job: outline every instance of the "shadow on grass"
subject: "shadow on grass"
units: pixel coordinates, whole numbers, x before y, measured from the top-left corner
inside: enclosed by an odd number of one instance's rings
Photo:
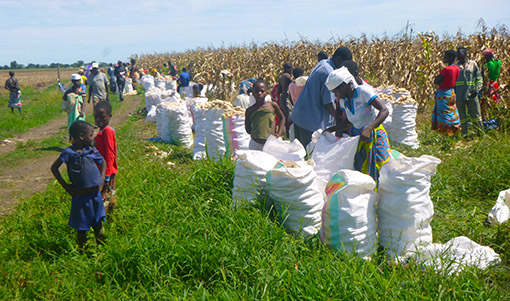
[[[65,149],[64,148],[56,146],[53,146],[51,147],[38,148],[35,150],[40,151],[52,151],[61,152]]]

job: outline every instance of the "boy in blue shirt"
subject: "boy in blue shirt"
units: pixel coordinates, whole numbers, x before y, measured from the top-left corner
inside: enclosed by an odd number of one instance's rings
[[[64,150],[53,164],[51,170],[56,179],[62,186],[72,197],[72,201],[70,215],[68,225],[77,230],[77,239],[79,247],[83,248],[86,242],[86,236],[91,227],[93,228],[97,244],[103,244],[105,239],[103,226],[103,222],[106,215],[102,196],[100,192],[104,183],[106,168],[106,162],[96,149],[92,145],[94,138],[94,130],[91,124],[80,120],[74,122],[69,129],[70,136],[72,137],[72,145]],[[67,183],[62,177],[59,171],[59,167],[66,162],[68,174],[71,184]],[[101,165],[101,171],[97,168]]]

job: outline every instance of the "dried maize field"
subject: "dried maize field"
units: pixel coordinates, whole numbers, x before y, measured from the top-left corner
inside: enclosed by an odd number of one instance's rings
[[[476,60],[480,69],[483,61],[482,50],[488,48],[494,49],[497,56],[503,63],[500,79],[501,93],[507,105],[510,101],[509,89],[506,84],[510,77],[510,71],[506,66],[510,53],[509,47],[510,35],[505,25],[491,29],[482,24],[480,32],[467,36],[461,33],[454,35],[441,37],[433,32],[421,33],[411,35],[405,34],[395,38],[384,37],[371,39],[365,36],[346,40],[330,41],[325,43],[302,40],[297,42],[284,44],[276,43],[252,44],[240,47],[199,49],[180,53],[170,53],[134,55],[141,67],[148,68],[152,67],[159,68],[170,60],[179,69],[191,66],[193,81],[220,87],[209,97],[231,100],[235,93],[231,88],[232,84],[237,88],[240,81],[252,77],[266,79],[271,84],[276,82],[281,71],[283,63],[288,62],[305,69],[305,73],[309,73],[317,62],[317,53],[322,50],[326,51],[330,57],[338,46],[347,46],[353,53],[353,60],[359,64],[360,74],[374,86],[385,85],[392,85],[409,90],[420,106],[422,110],[433,102],[433,92],[436,88],[432,81],[444,66],[442,62],[444,51],[462,46],[467,48],[469,57]]]
[[[13,71],[15,72],[15,76],[19,81],[21,89],[29,86],[37,90],[41,90],[46,88],[51,85],[57,82],[58,76],[57,69],[18,69]],[[71,74],[76,73],[79,69],[63,69],[63,67],[60,71],[60,76],[62,81],[66,81],[70,79]],[[0,82],[3,84],[9,77],[9,70],[0,70]],[[1,94],[6,94],[8,90],[1,89]]]

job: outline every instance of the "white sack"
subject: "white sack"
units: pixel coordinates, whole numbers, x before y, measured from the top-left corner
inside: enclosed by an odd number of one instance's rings
[[[306,155],[306,151],[300,142],[296,139],[291,142],[289,141],[285,141],[280,137],[278,138],[272,135],[270,135],[264,144],[263,151],[271,154],[280,160],[285,161],[302,161]]]
[[[488,219],[491,224],[500,224],[506,222],[510,217],[510,189],[500,192],[496,203],[491,210],[488,215]]]
[[[235,207],[244,202],[256,202],[260,189],[266,189],[266,175],[268,171],[275,167],[278,161],[275,157],[262,151],[246,150],[240,150],[235,153],[237,158],[232,194]]]
[[[390,142],[404,145],[409,146],[414,149],[419,148],[418,136],[415,129],[416,125],[417,104],[394,104],[393,106],[392,119],[390,129],[391,136],[390,137]]]
[[[148,92],[154,89],[155,87],[154,77],[151,75],[144,75],[140,80],[141,83],[145,91]]]
[[[129,93],[133,92],[132,79],[130,78],[126,78],[124,90],[123,92],[125,93]]]
[[[354,159],[359,141],[359,136],[343,138],[338,138],[333,134],[328,132],[324,132],[315,144],[312,158],[316,164],[314,169],[317,175],[317,180],[320,191],[325,197],[325,189],[327,184],[333,175],[334,174],[341,169],[345,169],[354,170]]]
[[[205,149],[205,136],[206,122],[206,118],[205,114],[206,110],[192,106],[191,110],[193,113],[193,119],[195,132],[194,137],[193,156],[193,160],[198,160],[206,158]]]
[[[151,106],[146,116],[145,122],[156,122],[157,120],[157,106]]]
[[[177,89],[177,85],[176,81],[170,78],[167,78],[165,84],[167,85],[165,85],[167,90],[171,90],[176,91]]]
[[[266,176],[268,188],[271,200],[275,202],[275,207],[279,214],[280,221],[288,232],[305,236],[310,236],[317,233],[321,224],[321,210],[324,204],[323,196],[318,189],[317,184],[315,179],[316,175],[313,169],[313,160],[308,162],[301,161],[299,162],[287,161],[278,163],[276,167],[268,172]]]
[[[392,122],[393,111],[393,107],[391,103],[387,100],[381,100],[381,102],[385,105],[388,110],[388,114],[389,113],[387,117],[383,122],[382,124],[384,128],[385,129],[389,139],[391,140]]]
[[[312,134],[310,143],[306,146],[306,151],[307,155],[309,158],[312,157],[313,152],[315,148],[316,143],[318,142],[323,132],[323,130],[321,129],[319,129],[312,133]]]
[[[489,247],[479,245],[463,235],[452,239],[444,244],[432,244],[427,247],[419,249],[413,256],[419,262],[421,262],[428,266],[432,266],[437,271],[442,272],[446,272],[446,274],[451,274],[462,271],[465,266],[475,267],[481,269],[485,269],[491,265],[501,262],[500,257],[494,250]]]
[[[322,210],[322,226],[320,232],[322,242],[335,250],[345,251],[349,253],[354,251],[357,254],[365,258],[369,257],[377,251],[377,232],[376,211],[375,206],[377,199],[377,194],[375,191],[375,182],[370,176],[354,170],[340,170],[332,176],[331,180],[328,184],[328,200]]]
[[[222,117],[224,138],[226,151],[229,156],[232,156],[238,150],[248,150],[251,137],[246,131],[245,124],[245,115],[234,115],[227,118],[224,116]]]
[[[186,147],[191,147],[193,144],[193,136],[191,128],[191,117],[184,102],[180,103],[165,103],[158,106],[157,118],[156,125],[159,137],[161,137],[164,142]]]
[[[164,78],[160,77],[159,77],[155,79],[155,87],[160,89],[162,90],[166,90],[166,80]]]
[[[381,167],[378,188],[379,198],[377,210],[379,222],[379,235],[380,245],[386,248],[386,253],[389,258],[405,255],[407,251],[426,246],[432,243],[432,229],[430,225],[434,211],[433,204],[429,196],[431,176],[435,174],[437,165],[442,161],[434,157],[424,155],[418,158],[406,157],[402,155],[399,159],[393,158]]]
[[[223,134],[223,128],[222,115],[226,112],[222,109],[210,109],[205,111],[205,138],[206,152],[209,158],[216,159],[220,159],[224,156],[226,151],[225,146],[225,142]]]

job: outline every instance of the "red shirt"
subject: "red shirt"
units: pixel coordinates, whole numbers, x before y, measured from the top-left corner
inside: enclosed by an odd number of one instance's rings
[[[446,67],[439,73],[444,77],[442,81],[442,83],[438,89],[447,89],[454,88],[458,77],[459,75],[460,69],[455,65],[451,65]]]
[[[117,174],[118,167],[117,166],[117,148],[115,135],[115,131],[111,126],[106,126],[103,130],[98,133],[95,138],[95,146],[96,148],[106,161],[106,176],[110,176],[113,174]]]

